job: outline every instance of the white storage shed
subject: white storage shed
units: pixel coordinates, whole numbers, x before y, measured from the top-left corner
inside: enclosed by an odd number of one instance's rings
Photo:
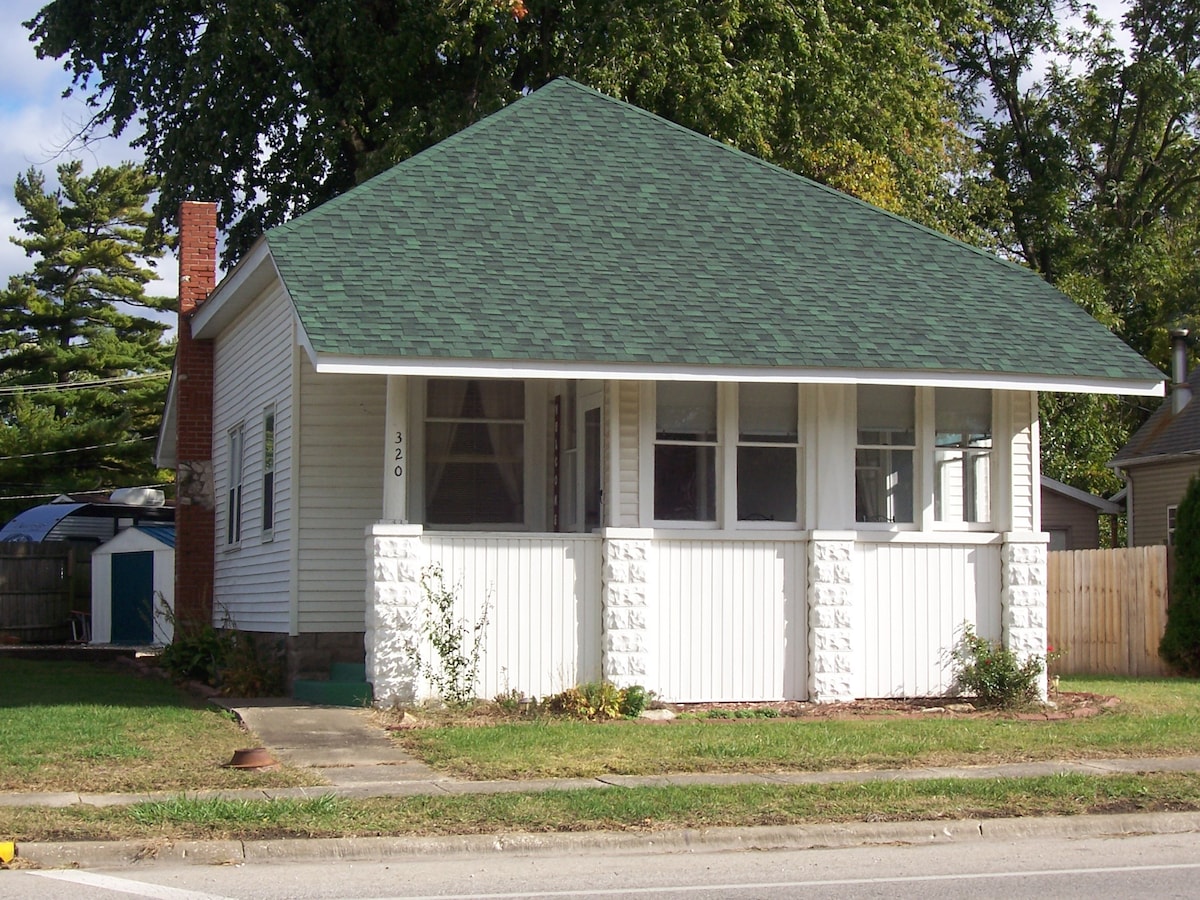
[[[175,530],[172,526],[134,526],[124,530],[95,550],[92,557],[92,643],[159,645],[169,643],[173,635]]]

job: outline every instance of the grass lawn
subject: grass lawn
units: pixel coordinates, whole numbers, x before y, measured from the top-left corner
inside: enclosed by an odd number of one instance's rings
[[[491,795],[462,795],[397,798],[345,799],[326,796],[310,800],[238,801],[179,799],[118,808],[0,809],[0,834],[15,841],[239,839],[496,833],[518,831],[547,833],[592,830],[653,831],[662,829],[873,821],[896,821],[1200,809],[1200,776],[1185,774],[1147,775],[1091,776],[1074,775],[995,780],[944,780],[801,786],[765,785],[620,788]]]
[[[1122,703],[1091,718],[1056,721],[1027,721],[1004,715],[895,717],[867,719],[786,719],[693,720],[654,724],[621,721],[598,724],[543,718],[485,726],[465,725],[397,731],[398,742],[439,770],[467,778],[500,779],[698,772],[801,771],[976,764],[1036,760],[1200,754],[1200,681],[1176,679],[1102,679],[1062,678],[1061,690],[1118,696]]]
[[[0,791],[137,792],[294,785],[320,783],[308,774],[293,770],[254,772],[221,768],[236,749],[248,746],[248,736],[230,715],[195,699],[164,680],[141,678],[121,669],[85,663],[0,659]]]

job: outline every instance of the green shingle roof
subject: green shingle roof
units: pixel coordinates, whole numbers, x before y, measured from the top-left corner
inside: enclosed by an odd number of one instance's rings
[[[572,82],[562,78],[300,218],[266,233],[268,247],[316,354],[373,358],[657,365],[876,369],[1155,380],[1156,370],[1035,274]]]

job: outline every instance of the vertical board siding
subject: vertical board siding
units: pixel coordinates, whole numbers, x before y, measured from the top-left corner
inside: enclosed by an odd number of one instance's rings
[[[617,397],[619,452],[616,515],[613,523],[620,526],[639,526],[639,414],[640,383],[622,381],[615,383],[614,391]]]
[[[384,427],[386,399],[386,377],[369,375],[317,375],[307,360],[302,357],[299,406],[303,441],[300,450],[299,476],[303,511],[298,528],[298,632],[356,632],[365,630],[366,559],[363,538],[366,528],[382,516]]]
[[[664,699],[676,702],[806,699],[807,669],[806,586],[807,546],[804,541],[737,541],[672,539],[653,543],[655,579],[649,633],[658,679],[651,687]]]
[[[1164,545],[1103,550],[1057,551],[1048,554],[1048,599],[1047,622],[1048,642],[1060,655],[1050,665],[1054,674],[1161,676],[1170,672],[1158,655],[1158,646],[1165,629],[1168,600],[1167,549]]]
[[[478,687],[479,696],[488,697],[513,689],[542,698],[583,682],[601,679],[601,539],[588,535],[453,535],[425,533],[428,564],[441,566],[446,587],[456,592],[456,616],[470,628],[480,621],[486,607],[488,620]]]
[[[970,622],[980,636],[997,641],[1001,638],[1000,569],[1000,546],[910,543],[862,543],[856,555],[855,583],[862,589],[864,697],[936,696],[947,693],[953,681],[948,653],[961,634],[963,623]]]
[[[280,290],[275,287],[255,301],[244,315],[217,340],[214,355],[213,445],[216,504],[216,549],[213,593],[214,617],[219,625],[228,618],[236,627],[257,631],[287,633],[290,621],[292,528],[291,477],[293,419],[292,410],[293,309]],[[227,545],[229,470],[228,430],[239,423],[244,423],[242,537],[235,549]],[[272,540],[262,540],[264,408],[275,405],[274,527]]]

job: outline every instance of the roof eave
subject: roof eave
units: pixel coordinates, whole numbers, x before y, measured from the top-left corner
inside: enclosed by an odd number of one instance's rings
[[[282,281],[265,237],[260,237],[246,254],[222,280],[204,302],[198,306],[191,318],[192,338],[197,339],[213,339],[226,327],[257,297],[274,281]]]
[[[154,463],[157,468],[175,468],[177,459],[177,389],[176,368],[173,362],[164,409],[157,436],[154,458]]]
[[[840,384],[900,384],[922,386],[1150,396],[1162,396],[1166,390],[1161,380],[1068,376],[1016,373],[965,372],[906,369],[863,369],[768,366],[710,366],[694,364],[459,359],[434,359],[363,357],[322,353],[306,345],[317,374],[357,374],[495,378],[701,381],[794,382]]]
[[[1173,462],[1193,459],[1200,455],[1200,449],[1181,451],[1169,453],[1151,454],[1123,459],[1112,459],[1106,465],[1115,470],[1155,463]]]

